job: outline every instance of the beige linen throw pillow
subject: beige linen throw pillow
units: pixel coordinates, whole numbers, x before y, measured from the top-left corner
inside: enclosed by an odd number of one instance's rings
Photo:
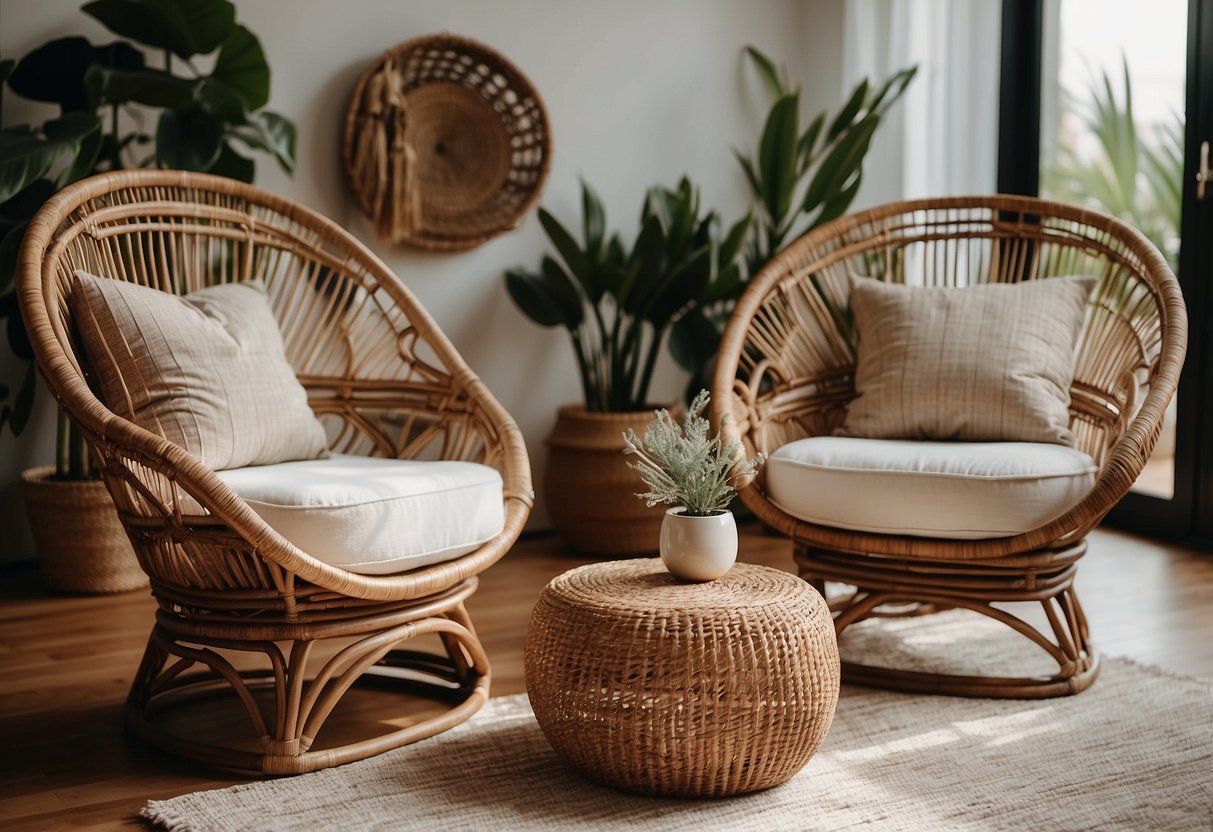
[[[307,395],[287,361],[279,330],[261,281],[215,285],[182,297],[119,280],[104,279],[77,270],[70,304],[88,361],[94,373],[101,398],[113,412],[185,448],[215,470],[324,457],[327,437],[307,402]]]
[[[1037,280],[1014,284],[988,284],[965,287],[909,287],[866,278],[852,279],[851,299],[857,336],[856,399],[852,401],[838,435],[870,438],[1042,442],[1073,445],[1074,438],[1068,427],[1074,352],[1094,278],[1073,276]]]

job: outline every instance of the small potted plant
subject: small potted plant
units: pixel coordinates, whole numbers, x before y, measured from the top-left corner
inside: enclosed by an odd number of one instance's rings
[[[625,454],[634,454],[639,458],[626,464],[638,472],[650,491],[636,495],[652,507],[663,503],[674,507],[667,509],[661,529],[659,550],[662,560],[673,575],[684,580],[709,581],[724,575],[736,560],[737,534],[734,516],[728,508],[734,493],[736,479],[753,476],[765,457],[761,453],[751,459],[739,458],[740,444],[735,442],[723,447],[718,436],[709,436],[710,422],[702,415],[709,405],[709,393],[704,389],[695,398],[680,425],[666,410],[655,411],[642,442],[631,429],[624,433]]]

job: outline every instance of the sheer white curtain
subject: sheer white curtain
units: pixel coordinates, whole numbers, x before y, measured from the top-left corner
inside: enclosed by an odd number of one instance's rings
[[[903,99],[881,125],[865,166],[865,182],[859,199],[866,205],[909,198],[990,193],[996,191],[1001,0],[847,0],[844,15],[843,96],[865,77],[877,83],[905,65],[918,64],[918,73]]]

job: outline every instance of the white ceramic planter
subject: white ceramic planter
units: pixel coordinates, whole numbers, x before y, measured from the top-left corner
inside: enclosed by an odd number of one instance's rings
[[[735,564],[738,542],[734,515],[729,511],[706,517],[683,515],[684,506],[668,509],[663,520],[660,539],[660,556],[668,570],[677,578],[692,581],[710,581],[722,576]]]

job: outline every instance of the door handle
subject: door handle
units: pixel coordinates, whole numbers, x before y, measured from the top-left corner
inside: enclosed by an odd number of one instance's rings
[[[1203,141],[1200,146],[1200,153],[1199,168],[1196,174],[1197,187],[1196,192],[1196,196],[1197,200],[1204,200],[1206,191],[1206,185],[1213,177],[1213,168],[1210,168],[1209,160],[1210,158],[1210,141]]]

